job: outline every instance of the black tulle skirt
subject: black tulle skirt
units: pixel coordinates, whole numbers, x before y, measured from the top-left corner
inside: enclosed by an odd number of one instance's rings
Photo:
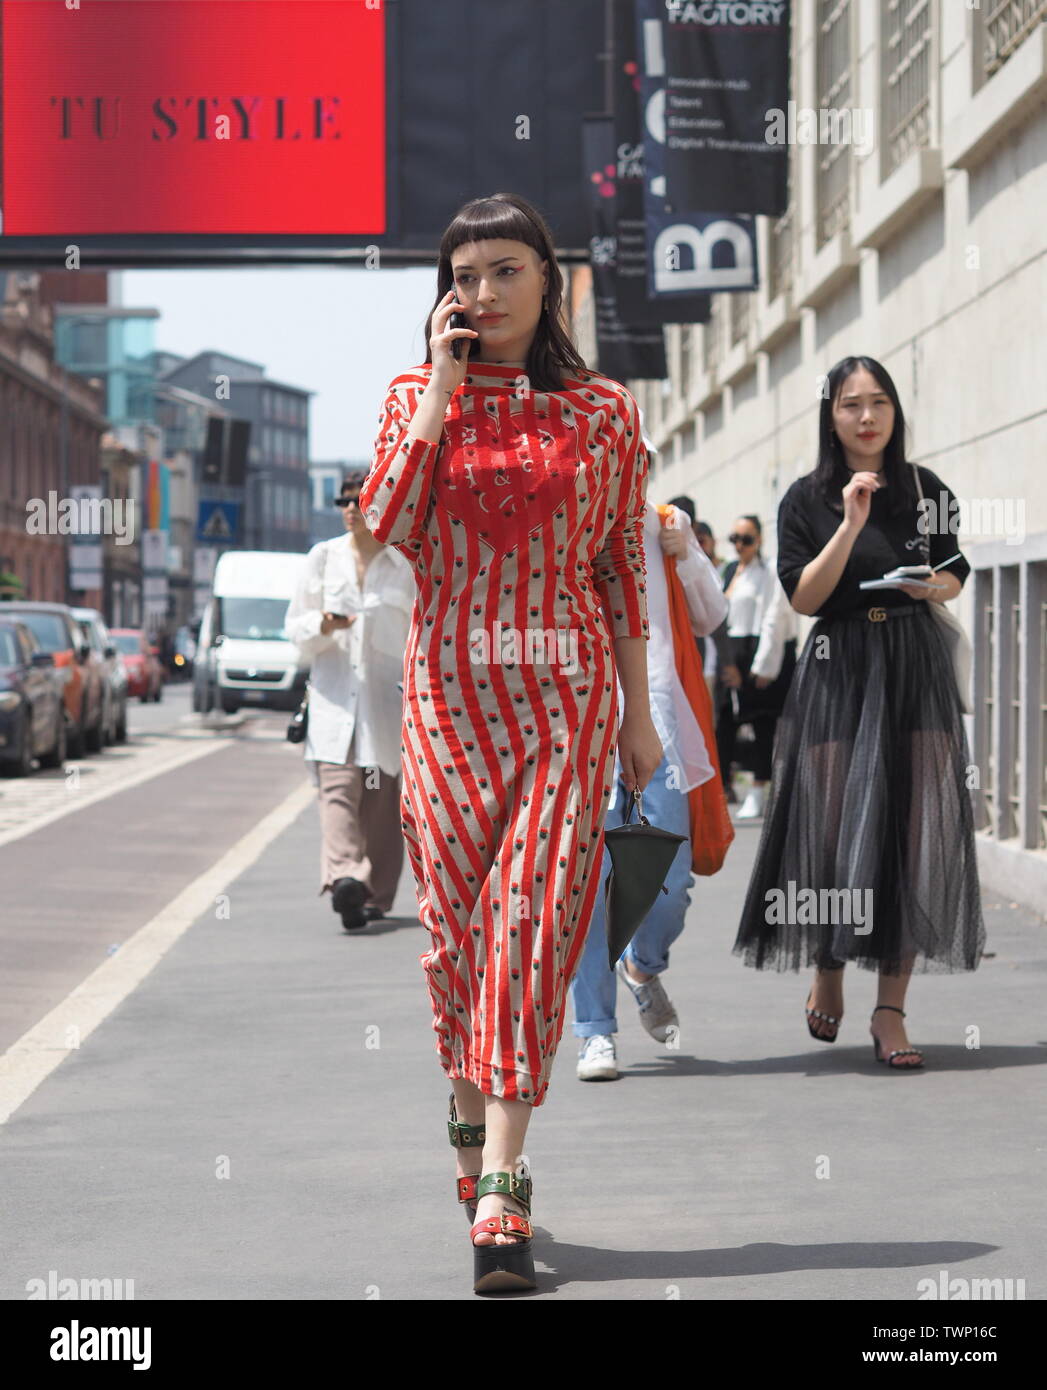
[[[798,661],[776,732],[771,784],[765,806],[762,833],[734,950],[753,968],[785,970],[817,965],[830,969],[847,962],[888,973],[973,970],[978,965],[985,941],[968,775],[970,757],[958,693],[948,652],[926,600],[885,621],[843,617],[817,620]]]

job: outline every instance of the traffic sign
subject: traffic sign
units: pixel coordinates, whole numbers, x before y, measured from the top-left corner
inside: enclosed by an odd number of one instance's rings
[[[202,500],[198,506],[198,517],[196,539],[201,542],[220,543],[230,543],[238,537],[240,504],[226,501]]]

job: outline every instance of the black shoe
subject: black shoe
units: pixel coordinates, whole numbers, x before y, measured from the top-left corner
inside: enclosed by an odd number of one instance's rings
[[[364,908],[365,915],[368,921],[373,921],[385,918],[385,913],[375,905],[368,903]]]
[[[367,925],[368,919],[363,907],[364,902],[370,895],[370,890],[361,882],[349,876],[335,881],[332,891],[332,909],[341,916],[343,927],[347,930],[356,930]]]

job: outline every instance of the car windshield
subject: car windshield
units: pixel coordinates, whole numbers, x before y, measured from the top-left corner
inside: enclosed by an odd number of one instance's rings
[[[140,642],[138,636],[131,634],[112,634],[112,642],[121,654],[131,655],[140,654]]]
[[[220,600],[220,631],[226,638],[243,638],[257,640],[279,640],[284,638],[284,622],[289,603],[287,599],[253,598],[236,598],[228,597]]]
[[[70,641],[65,623],[58,614],[38,611],[20,611],[17,618],[32,630],[44,650],[52,653],[70,649]]]
[[[0,630],[0,667],[10,667],[20,663],[20,658],[14,634],[8,630]]]

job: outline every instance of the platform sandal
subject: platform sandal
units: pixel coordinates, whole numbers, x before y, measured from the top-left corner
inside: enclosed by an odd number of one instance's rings
[[[834,1017],[810,1007],[810,1001],[811,995],[809,994],[805,1008],[808,1030],[811,1036],[816,1040],[827,1043],[832,1043],[836,1041],[842,1017],[838,1018]],[[816,1032],[811,1019],[820,1019],[836,1026],[836,1030],[830,1037]]]
[[[450,1096],[448,1131],[451,1145],[455,1148],[482,1148],[485,1141],[485,1125],[469,1125],[457,1120],[454,1092]],[[456,1177],[458,1201],[465,1206],[468,1219],[471,1223],[475,1221],[477,1208],[477,1186],[479,1174]]]
[[[482,1175],[477,1186],[477,1201],[496,1192],[513,1198],[526,1210],[526,1217],[505,1208],[498,1216],[475,1223],[470,1231],[474,1255],[474,1292],[481,1294],[522,1291],[536,1288],[533,1254],[533,1230],[530,1219],[532,1184],[529,1177],[502,1171]],[[490,1245],[475,1245],[475,1237],[482,1232],[520,1236],[522,1240],[500,1244],[494,1239]]]
[[[914,1048],[898,1049],[892,1050],[887,1057],[881,1054],[879,1041],[874,1035],[873,1040],[875,1060],[887,1065],[889,1069],[901,1071],[913,1071],[921,1069],[923,1065],[923,1053]],[[915,1056],[919,1058],[919,1062],[912,1064],[905,1063],[899,1066],[894,1061],[895,1057]],[[903,1018],[906,1016],[903,1010],[895,1006],[877,1005],[873,1011],[873,1017],[878,1010],[894,1011],[900,1013]]]

